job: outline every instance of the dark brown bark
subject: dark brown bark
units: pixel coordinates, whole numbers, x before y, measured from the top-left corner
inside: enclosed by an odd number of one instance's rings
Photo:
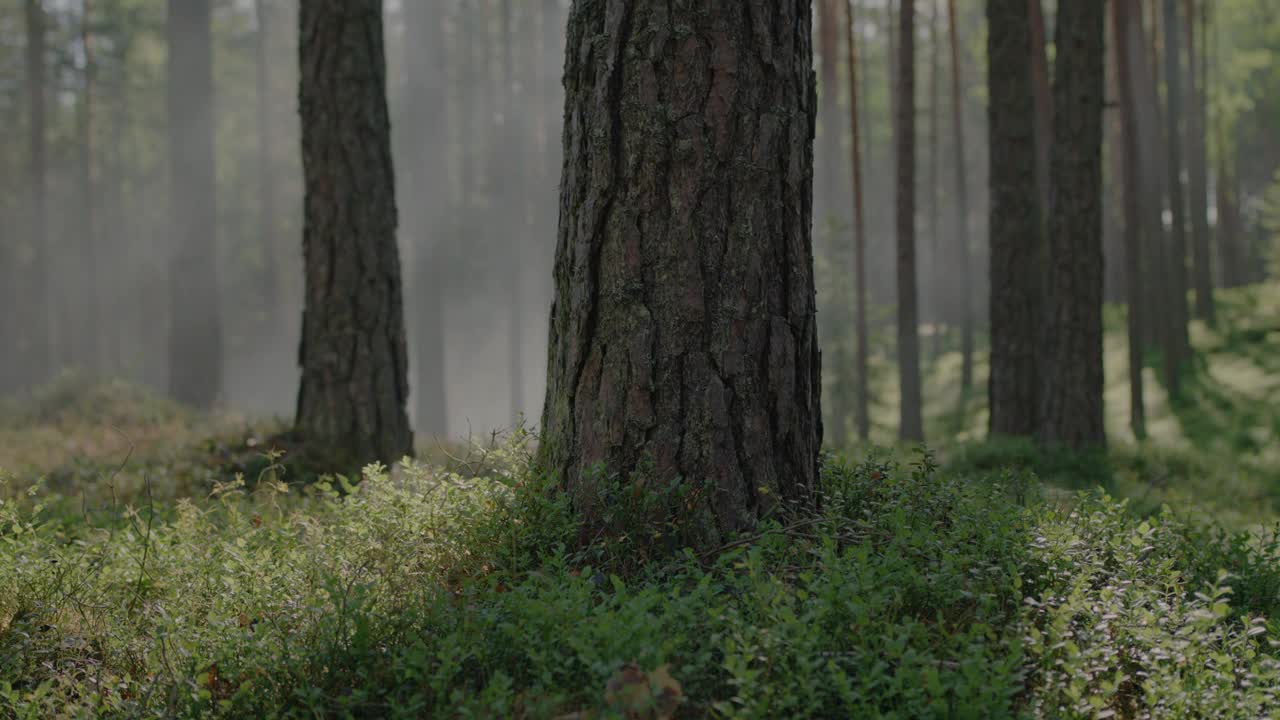
[[[407,284],[414,322],[409,330],[415,371],[411,391],[414,404],[414,424],[418,432],[440,437],[447,433],[447,403],[445,395],[443,317],[439,252],[443,238],[439,230],[447,226],[443,158],[431,156],[446,146],[448,96],[446,82],[447,61],[442,11],[425,3],[407,3],[404,7],[407,38],[405,49],[407,120],[413,124],[403,137],[409,145],[404,151],[406,167],[402,169],[406,185],[401,237],[412,268]]]
[[[406,347],[401,292],[400,263],[396,243],[397,220],[387,104],[381,0],[309,0],[300,5],[299,89],[305,198],[303,244],[306,291],[300,359],[302,377],[295,425],[305,440],[340,452],[348,461],[393,463],[412,452],[412,438],[405,408],[408,393]]]
[[[1027,0],[1030,22],[1030,67],[1035,109],[1036,181],[1039,192],[1039,207],[1044,211],[1049,207],[1049,171],[1053,124],[1053,107],[1048,65],[1046,20],[1041,0]],[[1047,215],[1041,214],[1041,223],[1047,221]]]
[[[861,145],[861,134],[858,97],[858,55],[854,29],[856,0],[848,0],[848,21],[846,25],[846,45],[850,99],[851,165],[851,181],[854,215],[853,231],[855,287],[855,333],[857,346],[855,360],[855,420],[859,438],[865,442],[870,435],[868,364],[868,338],[867,315],[868,291],[866,285],[866,240]]]
[[[170,175],[170,234],[174,247],[170,268],[171,316],[169,344],[170,389],[178,400],[197,407],[210,407],[220,395],[222,368],[222,330],[219,310],[217,276],[212,54],[210,0],[169,0],[168,10],[168,104]]]
[[[13,285],[23,289],[22,307],[26,308],[27,322],[16,323],[22,338],[20,347],[23,352],[23,366],[16,375],[19,381],[32,384],[43,382],[48,376],[50,360],[48,309],[49,278],[48,273],[47,202],[46,75],[45,60],[46,42],[44,9],[40,0],[25,0],[25,12],[27,39],[27,54],[26,58],[29,123],[29,156],[28,179],[30,197],[28,232],[32,255],[22,282]]]
[[[1213,326],[1215,315],[1208,221],[1208,199],[1207,156],[1205,130],[1205,105],[1202,73],[1198,71],[1197,53],[1195,40],[1196,14],[1194,0],[1185,0],[1188,92],[1188,110],[1186,118],[1186,147],[1188,155],[1188,184],[1192,255],[1197,317]]]
[[[602,515],[604,472],[636,488],[662,489],[681,477],[692,490],[687,502],[665,508],[694,547],[710,548],[779,509],[816,506],[818,454],[822,436],[811,239],[813,142],[816,113],[810,0],[746,0],[736,3],[648,0],[608,3],[574,0],[568,26],[563,176],[540,463],[563,483],[588,533],[611,530]]]
[[[992,435],[1033,436],[1039,421],[1037,359],[1041,322],[1042,212],[1037,182],[1038,139],[1033,88],[1033,68],[1024,60],[1031,49],[1027,0],[987,0],[988,39],[990,238],[990,288],[989,303],[991,344],[989,388],[989,430]]]
[[[924,441],[923,429],[918,324],[918,304],[915,217],[915,112],[915,0],[901,0],[898,39],[898,94],[895,136],[897,171],[896,220],[897,244],[898,320],[898,360],[900,376],[900,438],[909,441]]]
[[[1116,75],[1121,133],[1119,153],[1122,157],[1122,176],[1119,180],[1122,196],[1123,237],[1128,333],[1128,354],[1130,393],[1130,426],[1136,438],[1143,439],[1146,435],[1143,378],[1144,316],[1144,294],[1141,251],[1142,219],[1139,198],[1141,192],[1139,142],[1135,97],[1130,62],[1130,22],[1140,21],[1140,8],[1135,0],[1111,0],[1113,34],[1115,45]]]
[[[969,181],[964,146],[963,97],[956,6],[955,0],[948,0],[952,85],[953,140],[955,156],[954,165],[955,174],[956,241],[955,256],[958,262],[957,277],[959,286],[957,302],[961,319],[961,345],[962,367],[961,378],[962,400],[973,384],[974,326],[973,320],[970,269],[970,246],[968,222],[969,207],[967,185]]]
[[[1060,5],[1055,38],[1054,105],[1057,109],[1051,155],[1051,196],[1053,200],[1049,215],[1049,258],[1051,282],[1041,361],[1041,417],[1038,435],[1043,442],[1078,449],[1105,446],[1103,402],[1102,293],[1103,282],[1101,188],[1102,113],[1104,94],[1104,0],[1074,0]]]
[[[1163,18],[1166,97],[1166,118],[1167,185],[1171,223],[1169,254],[1169,282],[1171,287],[1168,310],[1172,320],[1173,346],[1179,375],[1190,359],[1190,347],[1187,328],[1189,317],[1187,302],[1188,284],[1186,222],[1186,203],[1182,179],[1182,137],[1180,124],[1183,117],[1179,27],[1177,0],[1164,0],[1164,14]],[[1168,388],[1171,395],[1179,395],[1180,385],[1175,379],[1173,387]]]

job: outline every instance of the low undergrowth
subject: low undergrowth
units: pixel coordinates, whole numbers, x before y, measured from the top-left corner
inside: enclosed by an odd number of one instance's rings
[[[268,472],[258,483],[220,482],[203,500],[143,501],[66,516],[66,504],[37,486],[0,506],[0,717],[512,717],[549,718],[780,717],[1259,717],[1280,710],[1275,617],[1280,614],[1280,543],[1274,533],[1235,534],[1180,518],[1168,509],[1141,518],[1099,490],[1047,500],[1030,471],[940,472],[927,455],[906,466],[878,456],[855,463],[828,458],[822,514],[767,526],[714,554],[679,553],[667,562],[629,563],[627,538],[601,540],[610,547],[574,548],[577,529],[563,497],[528,468],[523,435],[487,453],[474,474],[410,464],[391,472],[372,466],[358,485],[338,476],[300,489]]]

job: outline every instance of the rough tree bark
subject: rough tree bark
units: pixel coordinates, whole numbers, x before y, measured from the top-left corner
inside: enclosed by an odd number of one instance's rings
[[[1103,398],[1102,298],[1103,294],[1101,184],[1102,113],[1104,96],[1104,28],[1105,0],[1075,0],[1060,5],[1055,38],[1054,106],[1057,110],[1051,154],[1051,206],[1049,222],[1049,262],[1051,269],[1047,316],[1041,361],[1041,418],[1037,434],[1042,442],[1080,449],[1105,446]]]
[[[1191,0],[1185,0],[1188,95],[1189,110],[1186,117],[1186,148],[1188,156],[1188,183],[1193,272],[1196,303],[1196,315],[1211,326],[1215,323],[1215,315],[1208,221],[1208,200],[1207,157],[1205,125],[1204,79],[1197,67],[1195,3]]]
[[[961,318],[961,337],[962,371],[961,375],[962,403],[973,382],[974,324],[973,320],[968,219],[969,210],[967,186],[969,182],[964,145],[963,100],[957,14],[955,0],[948,0],[950,52],[951,57],[953,137],[955,157],[956,258],[958,262],[957,272],[959,284],[957,301]],[[964,417],[962,405],[960,417]]]
[[[853,227],[855,287],[855,333],[857,346],[855,360],[855,420],[859,437],[864,442],[868,440],[870,431],[868,366],[868,338],[867,315],[868,291],[866,285],[866,242],[861,145],[861,134],[858,97],[858,54],[855,39],[855,0],[849,0],[846,28],[846,45],[850,99],[851,159],[851,183],[853,198],[854,221]]]
[[[1034,436],[1039,418],[1037,360],[1041,322],[1041,209],[1037,180],[1037,116],[1033,96],[1033,68],[1024,60],[1031,51],[1027,0],[987,0],[988,39],[990,236],[989,301],[991,344],[989,387],[989,432],[993,435]]]
[[[222,328],[219,310],[217,274],[212,54],[210,0],[170,0],[168,7],[168,98],[170,179],[170,234],[175,246],[170,267],[171,316],[169,340],[170,385],[172,394],[181,401],[197,407],[210,407],[220,395],[222,368]]]
[[[1144,294],[1141,251],[1142,219],[1139,197],[1141,191],[1139,141],[1134,85],[1130,67],[1130,23],[1141,18],[1136,0],[1111,0],[1113,35],[1115,39],[1116,81],[1118,93],[1121,134],[1122,176],[1120,180],[1122,196],[1123,238],[1128,331],[1128,353],[1130,392],[1130,424],[1135,437],[1141,440],[1146,437],[1143,377],[1144,318]]]
[[[381,0],[309,0],[301,4],[299,16],[300,109],[305,197],[303,244],[306,289],[300,354],[301,378],[295,426],[306,442],[326,446],[352,462],[395,462],[412,452],[412,437],[405,408],[408,391],[406,348],[401,291],[400,263],[396,243],[396,210],[387,103]]]
[[[663,488],[681,476],[694,492],[666,510],[685,527],[689,545],[711,548],[779,509],[817,504],[817,461],[822,434],[811,239],[813,143],[816,107],[809,0],[746,0],[733,4],[690,0],[574,1],[568,26],[563,176],[540,463],[563,482],[586,532],[611,531],[601,514],[605,496],[597,466],[635,488]]]
[[[923,429],[918,324],[918,301],[915,236],[915,112],[915,15],[914,0],[901,0],[898,38],[898,94],[895,135],[897,174],[896,214],[898,307],[898,360],[900,376],[900,438],[909,441],[924,441]]]
[[[443,245],[441,233],[432,238],[432,230],[447,226],[442,220],[448,190],[440,180],[444,173],[442,148],[446,148],[448,108],[446,77],[447,61],[442,12],[425,3],[415,2],[405,4],[405,24],[411,40],[404,43],[407,78],[406,97],[407,114],[414,127],[403,135],[411,145],[405,151],[404,196],[411,199],[405,204],[402,234],[412,268],[407,284],[416,323],[409,333],[412,342],[415,371],[412,386],[417,431],[440,437],[448,432],[444,376],[443,321],[438,250]]]

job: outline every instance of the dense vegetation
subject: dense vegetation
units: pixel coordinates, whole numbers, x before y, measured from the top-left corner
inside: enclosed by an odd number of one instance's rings
[[[822,511],[765,527],[715,553],[665,555],[662,545],[677,529],[646,519],[653,498],[620,491],[610,497],[612,512],[640,519],[644,536],[600,536],[583,546],[565,498],[529,469],[527,433],[473,446],[425,448],[420,462],[312,483],[262,443],[272,428],[192,413],[124,385],[93,386],[71,376],[5,409],[0,445],[16,464],[0,489],[0,609],[0,714],[19,718],[180,716],[597,717],[1259,717],[1280,709],[1280,558],[1274,504],[1280,495],[1273,401],[1232,389],[1274,368],[1280,293],[1266,285],[1223,294],[1223,329],[1196,334],[1205,392],[1234,403],[1228,411],[1205,400],[1155,411],[1153,440],[1140,447],[1121,440],[1109,455],[1046,454],[1022,442],[970,442],[942,448],[939,456],[912,450],[856,448],[824,457]],[[928,376],[941,386],[959,364],[944,356]],[[47,465],[70,442],[83,460],[71,465]],[[897,410],[880,404],[876,416],[888,422]]]

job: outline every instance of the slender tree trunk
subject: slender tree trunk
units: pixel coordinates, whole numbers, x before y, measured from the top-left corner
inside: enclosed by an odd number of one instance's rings
[[[859,437],[864,442],[868,440],[870,431],[868,367],[868,348],[866,266],[866,237],[862,179],[861,134],[858,95],[858,54],[855,40],[856,0],[848,0],[848,22],[846,26],[846,43],[850,100],[851,162],[851,186],[853,190],[854,221],[853,226],[855,283],[856,287],[855,310],[855,332],[857,345],[855,362],[856,424]]]
[[[1188,336],[1187,273],[1186,207],[1182,181],[1181,135],[1180,124],[1183,118],[1177,0],[1164,0],[1164,54],[1166,74],[1166,121],[1167,181],[1170,211],[1172,221],[1170,251],[1170,279],[1172,294],[1170,311],[1174,326],[1175,352],[1179,374],[1190,359],[1190,348]],[[1179,394],[1180,384],[1176,381],[1169,390],[1172,395]]]
[[[413,131],[404,133],[406,166],[401,169],[406,182],[402,237],[413,269],[407,283],[415,322],[409,330],[416,370],[411,384],[417,432],[437,436],[448,434],[445,393],[443,318],[439,251],[443,244],[442,228],[447,227],[447,188],[443,180],[447,138],[448,98],[446,79],[448,56],[446,52],[442,12],[424,3],[404,4],[408,41],[404,43],[407,77],[406,104]]]
[[[211,407],[220,395],[222,368],[222,328],[219,310],[217,276],[212,52],[210,0],[169,0],[168,22],[168,100],[171,210],[170,233],[175,246],[170,266],[171,313],[169,358],[171,391],[178,400],[197,407]]]
[[[969,214],[967,185],[969,181],[964,146],[963,97],[956,6],[955,0],[948,0],[952,82],[953,141],[955,150],[956,255],[958,262],[959,296],[957,300],[960,309],[962,340],[961,346],[962,364],[961,382],[962,400],[971,388],[973,383],[974,326],[973,320],[968,220]]]
[[[917,274],[915,219],[915,62],[915,0],[902,0],[899,22],[898,98],[895,128],[895,144],[897,148],[897,197],[896,201],[898,308],[898,357],[900,376],[900,438],[909,441],[924,441],[919,355]]]
[[[1135,81],[1136,118],[1142,142],[1139,149],[1143,183],[1142,204],[1145,232],[1143,256],[1146,260],[1147,296],[1145,317],[1151,320],[1146,329],[1148,346],[1160,346],[1162,350],[1162,373],[1166,388],[1172,396],[1178,396],[1180,359],[1179,338],[1185,338],[1186,323],[1180,323],[1170,309],[1177,297],[1170,271],[1171,260],[1164,220],[1164,202],[1168,177],[1162,114],[1158,94],[1157,64],[1151,63],[1147,50],[1154,46],[1147,42],[1142,23],[1132,21],[1130,28],[1129,58]]]
[[[1053,129],[1053,104],[1048,65],[1046,20],[1041,0],[1026,0],[1030,16],[1030,65],[1035,111],[1036,173],[1036,182],[1039,192],[1039,206],[1042,210],[1041,223],[1047,222],[1047,215],[1043,214],[1050,207],[1049,182],[1050,152]]]
[[[502,31],[501,39],[503,63],[499,102],[502,109],[502,131],[505,167],[501,173],[504,202],[511,209],[509,237],[506,281],[508,296],[507,339],[510,416],[515,423],[524,412],[524,364],[522,331],[523,321],[522,312],[525,301],[522,289],[522,245],[528,233],[525,159],[515,125],[516,110],[525,106],[524,97],[520,94],[513,61],[513,47],[517,41],[512,24],[512,0],[503,0],[501,9]]]
[[[1211,326],[1215,323],[1215,315],[1208,221],[1208,198],[1207,157],[1205,131],[1205,103],[1202,85],[1205,77],[1197,68],[1197,55],[1195,39],[1196,16],[1194,0],[1185,0],[1187,64],[1188,70],[1188,97],[1189,109],[1186,120],[1189,184],[1193,264],[1193,276],[1196,299],[1196,316]]]
[[[300,5],[299,88],[305,197],[303,244],[306,286],[300,359],[302,374],[297,406],[296,426],[305,440],[341,452],[343,461],[392,463],[412,453],[412,437],[405,408],[408,391],[406,346],[401,295],[400,263],[396,243],[396,211],[387,104],[381,0],[309,0]]]
[[[97,316],[102,303],[99,274],[98,222],[96,215],[96,189],[95,184],[96,166],[94,128],[95,80],[94,45],[91,25],[92,7],[90,0],[82,0],[80,36],[83,53],[83,88],[80,100],[79,136],[80,214],[79,239],[80,249],[79,268],[82,272],[77,315],[77,347],[79,364],[91,373],[104,370],[99,344],[100,322]]]
[[[1057,109],[1051,157],[1051,198],[1049,233],[1051,279],[1048,321],[1043,341],[1040,440],[1074,449],[1105,446],[1103,399],[1101,193],[1102,112],[1104,96],[1104,0],[1074,0],[1060,5],[1055,41],[1054,104]]]
[[[820,72],[819,93],[820,110],[819,133],[822,150],[816,163],[821,173],[821,189],[814,194],[820,243],[829,219],[838,212],[838,159],[840,155],[840,130],[842,126],[838,102],[839,19],[841,14],[838,7],[839,0],[817,0],[818,17],[819,65]]]
[[[987,0],[988,41],[990,234],[989,303],[991,338],[989,397],[989,432],[993,435],[1034,436],[1038,421],[1037,355],[1041,322],[1041,207],[1039,203],[1037,114],[1034,98],[1034,68],[1024,60],[1032,48],[1027,0]]]
[[[930,38],[930,91],[928,134],[928,172],[927,187],[929,252],[926,276],[928,280],[924,289],[926,317],[932,324],[932,353],[935,358],[941,354],[942,344],[943,309],[948,304],[945,299],[944,263],[940,238],[941,230],[939,215],[940,175],[939,171],[940,139],[939,129],[940,99],[940,44],[938,34],[939,3],[935,0],[929,0],[931,7],[929,30]]]
[[[258,129],[257,163],[259,212],[258,225],[259,241],[263,259],[262,283],[262,321],[266,336],[271,337],[281,331],[280,312],[282,307],[280,265],[277,251],[279,244],[276,239],[277,215],[275,166],[273,154],[278,143],[271,118],[271,59],[269,53],[272,24],[272,14],[268,0],[255,0],[255,10],[258,26],[255,38],[256,64],[256,109]]]
[[[41,0],[25,0],[27,55],[26,60],[29,121],[29,154],[28,183],[30,195],[28,231],[32,254],[24,282],[14,284],[24,289],[23,307],[27,308],[27,322],[18,324],[24,340],[24,363],[16,376],[22,383],[37,384],[47,379],[51,356],[50,350],[48,298],[50,281],[48,269],[47,194],[46,80],[45,59],[46,50],[45,15]]]
[[[540,463],[564,484],[588,534],[636,530],[610,525],[602,509],[611,499],[607,477],[654,490],[684,478],[690,494],[664,508],[668,520],[680,523],[680,544],[713,549],[731,535],[750,530],[775,510],[812,508],[817,502],[817,461],[822,436],[811,241],[813,142],[816,115],[809,0],[746,0],[736,3],[672,3],[662,0],[609,3],[574,0],[568,28],[563,179]]]
[[[1143,380],[1143,301],[1144,295],[1141,250],[1142,216],[1139,200],[1141,187],[1138,145],[1139,141],[1135,97],[1130,62],[1130,24],[1135,17],[1140,22],[1140,7],[1135,0],[1111,0],[1121,138],[1119,151],[1122,156],[1122,176],[1120,182],[1122,195],[1125,284],[1127,300],[1129,382],[1130,386],[1130,424],[1135,437],[1140,440],[1146,437],[1145,410]]]

